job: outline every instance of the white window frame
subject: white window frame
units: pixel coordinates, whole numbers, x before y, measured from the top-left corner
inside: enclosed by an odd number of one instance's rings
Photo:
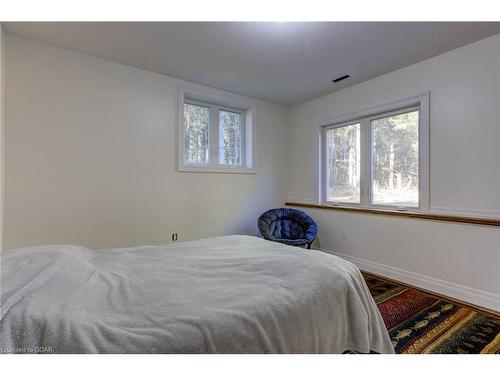
[[[255,172],[254,148],[255,142],[255,117],[256,109],[254,103],[237,95],[232,95],[228,93],[194,84],[183,83],[178,85],[177,138],[177,171],[182,172],[231,173],[254,174]],[[187,103],[203,106],[209,108],[209,163],[205,164],[190,164],[185,162],[184,157],[184,104]],[[241,114],[242,144],[242,148],[241,165],[225,165],[219,163],[220,151],[219,145],[220,139],[219,110]]]
[[[319,171],[319,187],[318,191],[319,199],[318,203],[324,205],[354,207],[385,210],[394,210],[420,212],[429,212],[429,174],[430,170],[429,163],[429,116],[430,92],[418,96],[397,101],[380,106],[345,115],[332,117],[318,122],[319,138]],[[371,121],[376,119],[408,112],[416,109],[419,110],[419,201],[418,207],[374,204],[372,193],[372,159]],[[360,170],[360,203],[336,202],[327,200],[327,190],[326,134],[328,130],[345,126],[351,125],[360,123],[360,135],[361,139],[360,150],[361,157]]]

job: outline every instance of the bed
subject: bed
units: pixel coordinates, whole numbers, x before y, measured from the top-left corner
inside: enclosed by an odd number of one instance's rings
[[[249,236],[225,236],[162,246],[147,246],[123,249],[93,250],[82,247],[61,245],[34,247],[5,251],[1,255],[1,276],[0,345],[2,352],[103,353],[341,353],[347,351],[389,353],[394,352],[383,321],[359,271],[353,264],[323,252],[292,247]]]

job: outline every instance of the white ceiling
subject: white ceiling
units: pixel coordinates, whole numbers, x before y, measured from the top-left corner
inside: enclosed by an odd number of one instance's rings
[[[153,23],[108,23],[104,22],[94,23],[22,23],[10,22],[3,24],[7,32],[31,38],[105,59],[186,80],[290,106],[295,105],[389,72],[487,37],[500,32],[500,23],[432,23],[428,22],[410,23],[365,22],[291,23],[173,23],[169,22]],[[330,82],[335,78],[348,73],[352,77],[337,84]]]

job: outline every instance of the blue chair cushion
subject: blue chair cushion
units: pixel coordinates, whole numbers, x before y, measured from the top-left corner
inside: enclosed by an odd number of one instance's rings
[[[317,226],[313,219],[304,212],[299,210],[288,208],[275,208],[267,211],[260,216],[258,220],[258,226],[260,231],[264,238],[270,240],[296,246],[299,246],[312,243],[317,235]]]

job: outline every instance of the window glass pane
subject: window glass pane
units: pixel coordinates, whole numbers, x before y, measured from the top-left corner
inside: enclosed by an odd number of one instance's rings
[[[378,119],[371,121],[372,141],[372,199],[374,204],[418,207],[418,180],[419,168],[418,157],[418,132],[419,110]]]
[[[242,114],[221,110],[219,112],[219,163],[223,165],[242,165]]]
[[[360,203],[360,124],[355,124],[337,128],[326,130],[327,174],[327,200],[330,201],[352,203]]]
[[[184,162],[187,164],[205,164],[209,163],[209,108],[204,106],[187,103],[184,103]]]

